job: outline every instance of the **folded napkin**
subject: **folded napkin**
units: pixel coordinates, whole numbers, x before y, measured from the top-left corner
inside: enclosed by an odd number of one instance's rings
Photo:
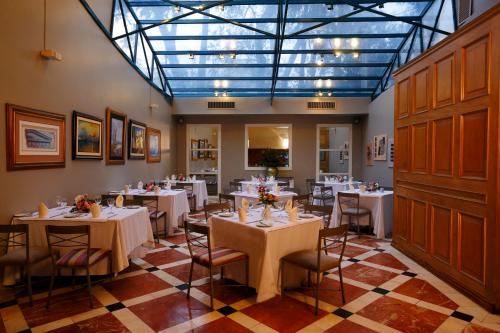
[[[196,181],[196,175],[194,175],[191,177],[192,181]]]
[[[159,186],[154,186],[154,193],[156,194],[160,194],[161,192],[161,187]]]
[[[101,209],[100,205],[99,205],[95,203],[90,206],[90,212],[93,218],[99,218],[101,214]]]
[[[130,186],[128,185],[124,185],[124,193],[128,193],[130,189]]]
[[[242,222],[246,222],[247,220],[247,211],[243,208],[238,208],[238,213],[239,221]]]
[[[249,201],[245,198],[243,198],[241,202],[241,204],[242,208],[246,211],[248,211],[249,207]]]
[[[293,209],[293,204],[292,200],[287,200],[286,204],[285,205],[285,211],[287,212],[291,211],[292,207]]]
[[[298,214],[298,207],[295,207],[291,209],[290,210],[288,213],[289,217],[291,223],[295,223],[297,222]]]
[[[49,214],[49,210],[45,203],[41,202],[38,206],[38,210],[39,218],[47,218]]]
[[[118,195],[120,196],[117,196],[115,202],[115,206],[118,208],[122,208],[123,206],[124,201],[124,197],[122,195]]]

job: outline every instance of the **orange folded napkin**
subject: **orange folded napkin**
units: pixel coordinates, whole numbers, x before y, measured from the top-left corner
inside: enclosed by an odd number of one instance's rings
[[[239,221],[242,222],[246,222],[247,220],[247,211],[243,208],[238,208],[238,213]]]
[[[244,210],[245,208],[245,211],[248,211],[249,207],[249,201],[245,198],[243,198],[241,202],[241,205]]]
[[[285,205],[285,211],[288,212],[293,208],[293,205],[292,200],[289,199],[289,201],[288,199]]]
[[[290,221],[291,223],[295,223],[297,222],[298,214],[298,207],[294,207],[288,212]]]
[[[39,219],[40,218],[47,218],[49,214],[49,210],[45,203],[41,202],[38,206]]]
[[[101,214],[101,206],[95,203],[90,206],[90,211],[93,218],[99,218]]]
[[[117,196],[115,202],[115,206],[118,208],[122,208],[123,206],[124,201],[124,197],[122,195],[118,195],[120,196]]]

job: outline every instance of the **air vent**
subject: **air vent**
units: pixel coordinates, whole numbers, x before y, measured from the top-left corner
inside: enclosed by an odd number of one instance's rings
[[[336,108],[336,102],[332,101],[320,101],[322,102],[314,101],[309,101],[311,102],[307,102],[307,107],[308,109],[323,110],[327,109],[330,110],[335,110]]]
[[[235,102],[233,101],[209,101],[208,104],[208,109],[235,109]]]
[[[466,22],[468,18],[472,15],[472,0],[459,0],[458,3],[458,16],[457,14],[458,25],[460,25]]]

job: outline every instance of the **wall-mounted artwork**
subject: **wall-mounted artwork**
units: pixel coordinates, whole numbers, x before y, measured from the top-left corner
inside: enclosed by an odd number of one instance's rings
[[[394,138],[390,138],[389,140],[388,138],[388,144],[387,148],[388,154],[388,166],[389,168],[393,168],[394,166]]]
[[[146,125],[142,123],[132,120],[129,121],[128,146],[128,155],[129,159],[145,159],[146,155]]]
[[[65,115],[58,114],[32,109],[10,104],[6,104],[7,160],[7,170],[11,171],[16,170],[42,168],[65,167],[65,128]]]
[[[161,161],[161,131],[156,129],[150,128],[148,127],[146,132],[147,136],[147,163],[157,163]]]
[[[373,146],[371,142],[366,145],[366,152],[365,150],[366,158],[366,165],[368,166],[372,166],[374,165],[373,154]]]
[[[198,140],[194,139],[191,139],[191,160],[198,160]]]
[[[106,112],[106,164],[110,165],[123,164],[125,163],[125,151],[127,115],[113,110],[107,107]]]
[[[100,160],[103,158],[102,147],[103,138],[102,123],[102,119],[75,111],[73,111],[72,124],[72,159],[95,159]]]
[[[378,135],[374,136],[374,141],[373,145],[374,151],[374,160],[379,161],[383,161],[387,160],[387,136],[388,135],[384,134],[382,135]]]

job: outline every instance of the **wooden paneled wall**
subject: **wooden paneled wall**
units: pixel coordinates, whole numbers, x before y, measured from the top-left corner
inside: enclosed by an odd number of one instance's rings
[[[395,189],[393,245],[443,278],[461,289],[490,309],[500,310],[500,233],[499,176],[500,164],[498,160],[499,149],[500,37],[500,4],[462,28],[395,73],[395,154],[394,181]]]

